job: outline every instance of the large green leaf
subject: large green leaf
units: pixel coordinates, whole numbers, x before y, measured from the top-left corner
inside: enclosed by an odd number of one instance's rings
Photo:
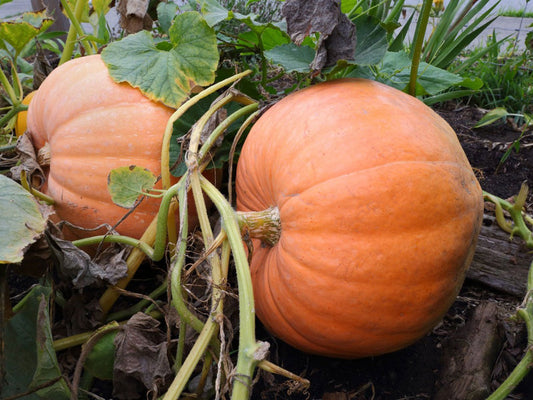
[[[53,24],[53,19],[49,18],[45,11],[35,13],[29,12],[25,13],[18,19],[0,22],[0,41],[9,43],[15,50],[17,54],[21,52],[24,47],[35,37],[40,33],[44,31]]]
[[[149,32],[144,31],[128,36],[121,40],[111,44],[102,51],[102,58],[108,67],[111,77],[118,82],[127,82],[141,90],[145,95],[153,100],[162,102],[171,107],[177,107],[187,99],[193,87],[209,85],[214,81],[219,58],[216,35],[199,13],[191,11],[178,15],[174,20],[169,30],[170,43],[166,42],[156,43]]]
[[[5,398],[28,392],[32,393],[21,398],[27,400],[50,399],[61,400],[70,398],[70,392],[62,376],[53,347],[53,343],[48,306],[51,288],[36,285],[15,308],[16,314],[8,320],[3,330],[5,345],[4,351],[6,371],[5,380],[0,387],[0,397]],[[43,388],[39,390],[35,390],[39,387]]]
[[[42,214],[38,204],[32,195],[16,182],[0,174],[0,264],[5,263],[17,263],[22,261],[25,249],[31,244],[44,232],[46,225],[46,219]]]

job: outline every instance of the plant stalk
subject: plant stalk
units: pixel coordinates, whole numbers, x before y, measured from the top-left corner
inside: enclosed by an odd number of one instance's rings
[[[77,31],[74,23],[71,23],[67,36],[61,58],[60,57],[59,65],[61,65],[67,61],[70,60],[73,54],[77,35]],[[88,0],[77,0],[75,5],[74,12],[74,18],[71,22],[80,20],[84,9],[88,3]]]
[[[170,150],[170,143],[172,135],[174,122],[180,118],[188,109],[202,99],[208,96],[222,88],[234,82],[251,73],[251,70],[247,70],[208,87],[201,92],[185,102],[174,113],[169,119],[164,133],[161,154],[161,180],[163,189],[166,189],[170,187],[170,172],[169,168]]]
[[[221,193],[205,178],[200,176],[203,191],[207,194],[220,213],[223,226],[233,253],[239,291],[239,319],[240,323],[239,334],[239,347],[235,378],[233,383],[232,400],[245,400],[249,398],[251,391],[252,377],[256,366],[264,357],[265,344],[257,342],[255,336],[255,311],[252,282],[246,252],[243,244],[237,217],[232,207]]]
[[[429,20],[432,3],[432,0],[423,0],[422,7],[415,31],[414,38],[414,46],[411,55],[412,60],[411,67],[409,84],[408,89],[408,93],[413,96],[416,96],[416,85],[422,50],[425,38],[425,34]]]

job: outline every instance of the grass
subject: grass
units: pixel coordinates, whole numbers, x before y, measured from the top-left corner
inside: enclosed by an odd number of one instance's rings
[[[533,114],[533,57],[532,50],[528,49],[522,52],[516,52],[514,40],[510,39],[502,42],[497,45],[483,57],[462,73],[467,76],[480,78],[484,83],[483,89],[471,97],[470,102],[479,107],[490,109],[502,107],[512,113]],[[488,39],[486,47],[498,42],[494,35]],[[474,55],[476,51],[480,51],[481,48],[472,50],[470,55]]]

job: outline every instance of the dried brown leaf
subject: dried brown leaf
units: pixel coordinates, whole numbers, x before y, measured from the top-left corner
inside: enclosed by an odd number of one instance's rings
[[[136,399],[141,397],[146,390],[156,393],[160,393],[162,388],[166,386],[172,374],[167,354],[167,347],[166,336],[159,328],[160,322],[144,313],[136,313],[117,335],[114,342],[116,349],[113,380],[114,384],[113,396],[118,399]]]
[[[306,37],[318,33],[319,37],[315,57],[311,65],[312,70],[319,72],[323,67],[335,65],[337,61],[353,59],[356,43],[355,26],[346,15],[341,12],[340,5],[340,0],[327,0],[318,2],[303,0],[289,0],[282,6],[282,12],[287,22],[287,30],[293,42],[300,45]]]
[[[10,174],[13,179],[20,182],[21,178],[21,171],[25,171],[27,176],[32,178],[32,185],[38,189],[41,187],[45,180],[45,175],[37,160],[37,156],[32,142],[27,134],[23,134],[18,140],[16,145],[16,149],[19,155],[19,161],[16,166],[12,167],[10,170]]]
[[[74,287],[80,289],[92,285],[98,285],[106,282],[114,285],[127,274],[127,266],[124,258],[126,249],[115,246],[111,246],[105,250],[101,257],[93,261],[87,253],[73,245],[70,241],[64,240],[48,233],[47,237],[50,248],[54,255],[58,263],[58,269],[61,275],[72,281]]]

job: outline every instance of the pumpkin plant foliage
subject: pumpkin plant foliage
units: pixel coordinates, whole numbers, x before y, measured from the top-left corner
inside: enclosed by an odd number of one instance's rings
[[[40,207],[34,196],[10,178],[0,175],[0,221],[3,221],[0,225],[0,264],[11,263],[17,263],[23,260],[25,250],[39,237],[43,234],[46,226],[46,222],[48,214],[43,215],[44,208]]]
[[[138,88],[149,98],[155,101],[160,101],[170,107],[178,107],[189,95],[194,87],[209,85],[214,81],[219,59],[215,32],[210,28],[200,14],[196,12],[187,12],[176,16],[168,31],[169,41],[156,41],[149,32],[143,31],[126,37],[120,41],[112,43],[103,50],[102,57],[108,68],[111,77],[118,82],[127,82],[133,86]]]
[[[68,400],[70,396],[70,390],[62,375],[53,346],[53,339],[50,315],[50,298],[52,291],[50,287],[37,285],[24,297],[14,310],[16,314],[7,321],[3,329],[5,349],[4,358],[6,369],[6,375],[0,387],[0,394],[3,399],[26,392],[33,392],[23,398],[34,400],[46,398],[61,400]]]

